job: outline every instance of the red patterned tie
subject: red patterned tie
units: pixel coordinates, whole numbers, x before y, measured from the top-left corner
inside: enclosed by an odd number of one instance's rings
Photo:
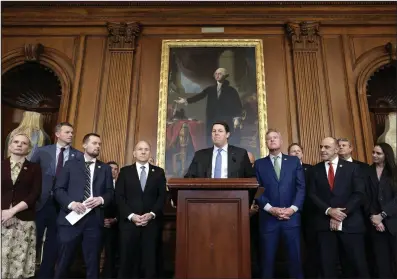
[[[328,162],[329,166],[328,176],[328,180],[330,187],[331,191],[333,190],[334,184],[334,180],[335,176],[333,166],[331,162]]]

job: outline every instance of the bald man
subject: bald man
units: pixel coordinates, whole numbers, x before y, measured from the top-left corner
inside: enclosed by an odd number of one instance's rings
[[[156,254],[158,241],[158,236],[161,217],[166,194],[166,179],[164,169],[150,164],[149,160],[151,156],[151,148],[149,143],[145,141],[141,141],[136,144],[133,154],[136,160],[134,164],[122,168],[117,181],[115,190],[120,219],[120,266],[118,278],[156,278],[157,263],[156,262],[158,258]],[[142,269],[143,274],[139,273]]]
[[[336,263],[343,250],[346,254],[346,264],[342,264],[342,268],[345,266],[352,266],[358,278],[369,278],[368,267],[366,262],[364,240],[365,227],[363,214],[360,207],[365,194],[365,185],[360,174],[358,165],[338,158],[338,154],[339,148],[336,139],[327,136],[321,143],[321,157],[323,161],[314,166],[311,171],[309,192],[309,196],[314,204],[314,216],[318,238],[322,272],[323,278],[339,278]]]
[[[225,79],[229,76],[225,68],[218,68],[214,73],[214,77],[216,84],[209,86],[200,93],[194,96],[187,98],[180,98],[174,101],[180,104],[186,104],[184,105],[195,103],[207,97],[206,112],[206,128],[207,132],[206,136],[208,145],[212,145],[212,141],[211,137],[212,131],[212,123],[219,121],[226,121],[230,128],[238,126],[240,125],[242,113],[242,105],[240,97],[236,89],[230,86],[229,81]],[[240,139],[239,128],[235,129],[231,129],[231,144],[240,144]]]

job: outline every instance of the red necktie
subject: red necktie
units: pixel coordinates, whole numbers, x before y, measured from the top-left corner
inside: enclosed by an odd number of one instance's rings
[[[329,166],[328,176],[328,180],[330,187],[331,191],[333,190],[334,184],[334,180],[335,176],[333,166],[331,162],[328,162]]]

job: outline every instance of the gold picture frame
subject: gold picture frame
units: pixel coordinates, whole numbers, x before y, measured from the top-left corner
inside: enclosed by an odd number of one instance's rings
[[[163,40],[162,44],[161,63],[159,93],[158,121],[157,136],[157,165],[166,169],[166,155],[167,133],[167,114],[169,111],[169,91],[170,69],[170,53],[172,49],[177,48],[253,48],[255,59],[256,91],[258,119],[257,120],[258,125],[257,138],[259,142],[259,149],[260,157],[266,156],[268,152],[265,143],[265,133],[267,129],[267,109],[266,98],[265,75],[262,40],[258,39],[177,39],[173,40]]]

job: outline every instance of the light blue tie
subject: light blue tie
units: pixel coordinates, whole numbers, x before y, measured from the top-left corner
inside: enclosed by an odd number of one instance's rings
[[[214,178],[221,178],[222,168],[222,154],[221,156],[222,149],[218,149],[218,153],[216,157],[214,172]]]
[[[145,170],[145,166],[141,166],[142,172],[141,170],[140,181],[142,191],[144,191],[146,183],[147,177]]]

